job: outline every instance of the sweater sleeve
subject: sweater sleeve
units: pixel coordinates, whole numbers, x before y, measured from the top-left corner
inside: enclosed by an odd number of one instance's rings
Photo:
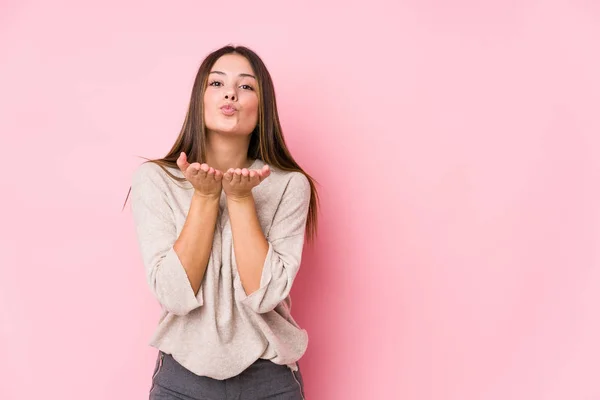
[[[311,196],[311,188],[307,177],[301,173],[294,173],[287,185],[275,214],[271,227],[267,235],[268,251],[263,267],[259,289],[247,296],[238,275],[233,283],[236,287],[237,299],[257,313],[265,313],[271,311],[289,295],[294,280],[300,268],[305,235],[305,230]]]
[[[195,295],[184,268],[173,247],[178,235],[172,209],[168,202],[167,192],[167,185],[163,179],[169,179],[159,166],[153,163],[144,163],[133,173],[131,192],[131,207],[137,238],[148,283],[153,294],[165,311],[182,316],[203,305],[203,291],[201,286],[197,295]]]

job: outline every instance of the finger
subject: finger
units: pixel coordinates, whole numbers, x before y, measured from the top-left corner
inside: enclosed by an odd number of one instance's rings
[[[242,183],[246,183],[250,181],[249,170],[245,168],[241,170],[241,175],[240,180]]]
[[[238,167],[238,169],[235,169],[234,172],[233,176],[232,183],[237,184],[239,184],[241,181],[241,171]]]
[[[218,182],[222,180],[224,175],[223,174],[220,170],[215,170],[215,180]]]
[[[265,165],[260,171],[260,180],[261,182],[270,175],[271,171],[269,166],[267,165]]]
[[[215,177],[215,169],[212,167],[208,167],[208,170],[206,172],[206,177],[210,180],[214,179]]]
[[[229,182],[231,182],[234,174],[234,170],[235,169],[231,168],[227,170],[227,171],[224,175],[224,179]]]
[[[181,152],[176,162],[181,171],[184,172],[186,171],[190,164],[188,163],[186,154],[184,153],[186,152]]]
[[[262,169],[256,170],[259,174],[259,175],[263,176],[265,174],[269,171],[270,171],[270,167],[267,165],[266,165],[261,168]]]
[[[261,182],[261,178],[258,172],[256,171],[250,171],[250,174],[248,178],[253,187],[257,185]]]
[[[204,163],[199,166],[199,170],[198,173],[200,177],[205,178],[206,178],[208,172],[210,168],[206,163]]]
[[[215,172],[214,168],[210,167],[209,168],[207,172],[206,171],[206,176],[209,181],[210,181],[214,180],[214,176]]]
[[[189,164],[188,169],[190,175],[195,176],[199,173],[200,169],[200,164],[196,162],[195,163]]]
[[[250,170],[249,173],[249,180],[252,181],[258,180],[260,179],[260,175],[259,171],[255,170]]]

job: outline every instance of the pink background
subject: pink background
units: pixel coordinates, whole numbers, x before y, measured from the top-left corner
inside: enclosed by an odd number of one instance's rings
[[[231,42],[250,46],[262,56],[274,78],[287,141],[298,161],[321,182],[322,207],[320,237],[315,247],[307,247],[303,266],[293,291],[295,315],[310,333],[310,347],[302,361],[308,399],[497,400],[600,400],[600,3],[594,0],[518,1],[435,0],[316,2],[176,2],[168,8],[146,2],[13,1],[0,4],[0,140],[2,175],[0,218],[0,399],[146,399],[156,351],[147,346],[159,310],[146,285],[129,210],[121,212],[133,169],[143,160],[136,156],[160,157],[168,151],[181,127],[194,75],[202,58],[210,51]]]

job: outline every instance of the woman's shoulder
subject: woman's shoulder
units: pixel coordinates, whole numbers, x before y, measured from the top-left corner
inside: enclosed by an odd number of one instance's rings
[[[276,167],[270,166],[271,173],[265,181],[265,183],[270,180],[270,185],[280,186],[284,192],[288,193],[292,192],[301,195],[309,193],[311,189],[309,181],[305,174],[299,171],[288,171],[282,170]]]
[[[163,166],[151,161],[145,161],[134,169],[131,179],[133,185],[136,185],[144,183],[151,182],[157,185],[169,185],[172,183],[172,179],[165,170],[166,169],[169,173],[178,177],[182,176],[179,169],[167,166]]]

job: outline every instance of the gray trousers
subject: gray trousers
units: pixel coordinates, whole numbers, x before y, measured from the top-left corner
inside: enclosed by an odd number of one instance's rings
[[[182,366],[170,355],[159,351],[153,375],[149,398],[151,400],[258,400],[262,399],[281,400],[304,400],[302,375],[299,369],[295,372],[286,366],[276,364],[268,360],[259,359],[248,368],[237,376],[223,380],[218,380],[196,375]]]

